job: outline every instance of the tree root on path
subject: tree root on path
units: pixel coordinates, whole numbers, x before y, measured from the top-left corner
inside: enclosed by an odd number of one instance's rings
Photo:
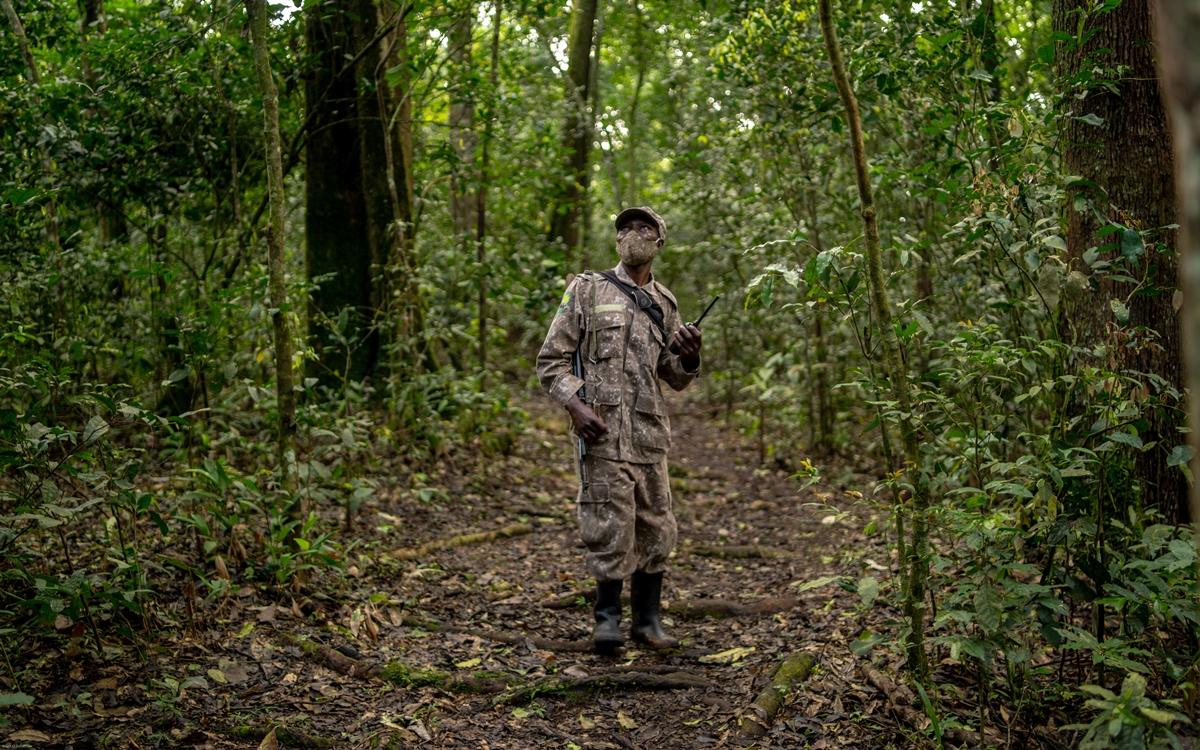
[[[769,685],[760,692],[740,721],[739,735],[746,738],[756,738],[764,736],[769,730],[785,699],[795,685],[806,680],[814,664],[814,658],[809,653],[799,652],[789,656],[778,666]]]
[[[618,687],[626,689],[669,690],[711,687],[712,683],[700,676],[684,672],[678,672],[662,675],[634,672],[609,672],[578,678],[559,676],[549,676],[496,697],[491,703],[492,708],[523,703],[539,696],[558,696],[589,691],[605,687]]]
[[[742,604],[721,599],[701,598],[670,602],[662,611],[677,617],[698,619],[710,616],[716,618],[770,615],[789,611],[801,604],[801,600],[789,598],[772,598],[760,600],[750,604]],[[568,609],[578,606],[581,599],[586,603],[595,601],[595,587],[576,591],[563,596],[544,600],[539,606],[549,609]],[[627,602],[629,597],[622,595],[622,601]]]
[[[409,616],[404,616],[401,624],[410,627],[417,627],[433,632],[451,632],[490,640],[511,645],[523,645],[528,642],[538,649],[550,651],[582,653],[593,651],[594,643],[590,638],[576,641],[563,641],[516,633],[506,633],[484,629],[468,628],[446,624],[433,619]]]
[[[437,550],[448,549],[466,545],[487,542],[502,538],[509,538],[532,533],[533,529],[529,524],[515,523],[496,530],[466,534],[428,542],[417,547],[395,550],[388,555],[392,558],[398,560],[415,560]]]
[[[303,639],[297,636],[287,633],[279,633],[284,640],[300,649],[309,659],[336,672],[347,676],[368,678],[378,676],[381,670],[378,666],[365,664],[349,657],[326,645]]]
[[[797,557],[801,554],[790,550],[754,545],[730,545],[713,547],[707,546],[694,547],[689,550],[692,554],[703,556],[731,559],[767,558],[788,558]]]
[[[884,674],[867,662],[861,662],[859,666],[864,679],[871,685],[884,694],[894,714],[904,723],[920,732],[929,725],[929,718],[923,713],[912,707],[916,700],[913,693],[907,686],[895,684]],[[942,734],[943,740],[959,745],[974,747],[980,744],[980,733],[959,727],[945,727]]]

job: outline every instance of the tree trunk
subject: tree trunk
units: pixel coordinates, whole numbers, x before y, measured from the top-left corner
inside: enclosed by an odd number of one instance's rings
[[[818,9],[822,31],[834,78],[846,116],[854,161],[854,171],[861,205],[871,305],[884,346],[892,395],[898,406],[906,472],[912,485],[912,532],[904,562],[908,568],[904,607],[910,630],[906,644],[909,669],[919,681],[925,681],[929,673],[923,641],[925,597],[929,555],[928,522],[929,484],[923,465],[917,427],[910,416],[912,411],[905,367],[887,295],[872,186],[870,180],[858,105],[846,72],[833,23],[831,0],[819,0]],[[881,423],[881,431],[886,430],[886,425]]]
[[[488,347],[487,310],[488,283],[486,247],[487,225],[487,197],[489,178],[489,151],[498,100],[498,65],[500,38],[500,28],[503,5],[501,0],[494,0],[494,8],[492,26],[491,51],[488,92],[489,96],[481,152],[480,177],[477,198],[477,259],[479,278],[478,285],[478,353],[482,387],[486,386],[487,351]]]
[[[372,260],[377,259],[379,232],[372,232],[372,221],[380,222],[378,194],[366,195],[378,185],[364,186],[364,156],[377,154],[378,140],[362,143],[362,102],[375,94],[359,95],[356,77],[364,68],[356,65],[355,75],[341,75],[346,60],[358,51],[355,42],[376,22],[373,10],[364,18],[361,12],[368,0],[340,0],[336,3],[312,4],[306,12],[306,44],[314,65],[305,80],[306,105],[317,112],[306,134],[306,215],[305,222],[307,263],[309,280],[332,274],[313,292],[308,311],[308,339],[319,357],[309,373],[332,385],[340,385],[343,377],[356,381],[366,377],[374,368],[371,346],[359,346],[351,352],[333,339],[327,320],[336,326],[340,315],[347,308],[351,311],[340,331],[350,339],[360,336],[373,308]],[[377,118],[368,123],[378,133],[378,109],[367,110]],[[387,211],[383,220],[385,231],[391,212]]]
[[[452,224],[456,237],[465,244],[476,219],[477,197],[472,194],[471,186],[478,184],[475,178],[475,154],[476,150],[474,85],[472,79],[472,15],[475,7],[471,0],[461,0],[449,30],[448,36],[451,79],[453,86],[448,115],[448,130],[452,148],[456,158],[452,165],[450,205]]]
[[[1190,399],[1190,425],[1200,425],[1200,336],[1200,5],[1184,0],[1158,0],[1156,6],[1159,57],[1163,86],[1173,125],[1178,195],[1182,196],[1178,247],[1184,287],[1183,327]],[[1191,495],[1191,518],[1194,523],[1200,521],[1200,488],[1193,484]],[[1193,427],[1191,442],[1194,447],[1200,447],[1200,432]],[[1197,460],[1192,460],[1193,474],[1199,467]]]
[[[567,112],[562,133],[563,149],[567,154],[561,190],[553,208],[549,240],[553,243],[561,243],[568,255],[579,247],[579,226],[580,212],[588,184],[588,158],[592,138],[587,109],[589,99],[590,67],[598,0],[579,0],[573,11],[569,42],[568,76],[569,81],[565,105]]]
[[[295,495],[297,487],[295,447],[295,408],[292,334],[286,288],[286,261],[284,249],[286,203],[284,193],[279,116],[278,92],[271,72],[267,45],[268,11],[266,0],[245,0],[251,32],[256,76],[263,97],[266,167],[269,195],[269,215],[266,233],[269,277],[268,284],[272,314],[278,410],[277,441],[277,461],[281,476],[281,486],[285,494],[294,499],[290,512],[293,519],[302,522],[307,515],[304,500]]]
[[[32,88],[30,99],[34,107],[38,109],[38,115],[40,119],[40,76],[28,42],[22,22],[10,0],[0,0],[0,4],[8,20],[11,30],[17,41],[18,48],[26,70],[26,75]],[[56,256],[62,250],[57,217],[57,207],[55,198],[50,198],[46,204],[46,224],[47,238],[56,251]],[[39,144],[38,148],[42,167],[43,179],[52,190],[54,183],[55,166],[48,150],[44,144]]]
[[[1090,248],[1109,244],[1113,238],[1097,238],[1098,230],[1112,222],[1143,230],[1160,228],[1177,222],[1177,205],[1169,126],[1156,75],[1150,0],[1124,0],[1113,11],[1090,16],[1085,27],[1099,29],[1081,49],[1069,50],[1060,45],[1057,63],[1063,76],[1099,65],[1110,71],[1119,68],[1118,93],[1096,85],[1081,99],[1067,98],[1071,109],[1061,121],[1065,172],[1095,183],[1099,190],[1082,188],[1068,207],[1067,251],[1073,269],[1088,272],[1080,257]],[[1157,268],[1151,282],[1158,293],[1136,296],[1130,302],[1129,329],[1148,328],[1159,334],[1152,346],[1129,348],[1114,338],[1115,320],[1108,301],[1127,298],[1134,285],[1098,278],[1098,291],[1084,299],[1071,314],[1062,316],[1064,339],[1090,347],[1107,343],[1114,367],[1156,374],[1182,391],[1182,334],[1172,299],[1178,284],[1175,230],[1166,230],[1153,237],[1162,243],[1161,252],[1150,251],[1140,260]],[[1145,504],[1158,507],[1168,518],[1181,522],[1187,519],[1186,480],[1177,468],[1167,466],[1166,459],[1180,438],[1181,413],[1165,406],[1148,413],[1149,428],[1141,437],[1145,443],[1156,442],[1154,447],[1137,455],[1135,470],[1143,488]],[[1054,29],[1074,34],[1081,10],[1091,6],[1086,0],[1055,0]],[[1099,221],[1091,208],[1081,203],[1086,197],[1105,218]],[[1103,122],[1096,126],[1079,119],[1092,114]],[[1103,259],[1120,253],[1104,253]]]
[[[81,56],[81,68],[83,77],[94,90],[99,76],[93,68],[88,44],[92,38],[103,36],[107,30],[107,19],[104,9],[103,0],[80,0],[80,13],[81,35],[83,49]],[[126,239],[128,232],[124,214],[120,205],[101,198],[96,204],[98,233],[101,243],[105,244]],[[94,110],[88,109],[89,118],[96,118],[99,114]]]

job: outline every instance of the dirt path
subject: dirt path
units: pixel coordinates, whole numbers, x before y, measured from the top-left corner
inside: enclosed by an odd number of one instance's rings
[[[672,479],[681,539],[663,593],[672,607],[713,598],[748,605],[772,598],[797,598],[800,604],[771,614],[727,618],[670,616],[669,629],[684,641],[680,651],[662,655],[632,648],[615,662],[586,653],[552,650],[540,639],[569,642],[589,637],[590,607],[549,608],[543,604],[590,588],[575,531],[572,498],[575,486],[562,416],[538,406],[532,429],[512,457],[491,463],[484,478],[478,468],[462,466],[427,480],[436,493],[390,489],[358,515],[359,544],[343,585],[294,595],[247,585],[226,603],[211,605],[201,632],[153,648],[143,667],[97,666],[70,674],[59,703],[83,706],[82,712],[47,711],[42,731],[70,731],[78,747],[107,746],[257,747],[264,728],[286,726],[288,744],[317,747],[558,748],[699,748],[729,745],[738,718],[786,654],[809,651],[820,665],[803,689],[789,697],[761,747],[872,747],[887,744],[871,717],[883,701],[857,677],[847,645],[861,627],[845,615],[859,599],[834,583],[799,593],[797,584],[836,574],[858,579],[865,567],[885,562],[882,544],[857,532],[868,519],[832,515],[811,489],[800,493],[782,470],[756,469],[757,451],[748,441],[706,416],[676,415]],[[476,675],[479,683],[530,681],[556,675],[586,676],[621,670],[693,680],[696,685],[667,691],[608,686],[569,695],[544,694],[493,709],[496,693],[462,692],[419,672],[409,672],[407,686],[335,672],[323,644],[359,661],[356,670],[399,662],[414,670],[435,670],[456,677]],[[461,534],[510,527],[517,535],[432,551],[398,562],[383,553]],[[786,551],[786,557],[720,559],[712,550],[752,545]],[[842,481],[865,492],[867,479],[846,469]],[[416,618],[433,619],[472,633],[440,631]],[[480,636],[506,633],[508,644]],[[170,684],[194,678],[181,693]]]

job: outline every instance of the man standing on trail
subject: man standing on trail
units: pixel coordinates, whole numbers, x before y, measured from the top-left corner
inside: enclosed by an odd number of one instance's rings
[[[666,223],[648,206],[624,209],[616,218],[618,264],[614,270],[582,273],[569,284],[536,362],[540,383],[571,416],[573,438],[586,440],[585,477],[577,501],[587,569],[597,580],[594,639],[598,652],[611,653],[624,642],[620,629],[622,581],[631,575],[632,640],[655,649],[674,648],[679,642],[663,631],[659,613],[663,574],[678,533],[672,509],[666,457],[670,444],[670,426],[659,377],[677,391],[690,384],[700,370],[701,333],[697,327],[682,325],[674,295],[651,276],[652,260],[665,243]],[[573,375],[573,360],[578,350],[584,378]],[[672,336],[678,353],[671,352]]]

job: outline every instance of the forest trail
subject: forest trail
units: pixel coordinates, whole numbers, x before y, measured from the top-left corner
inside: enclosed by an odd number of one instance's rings
[[[757,469],[757,446],[706,413],[691,414],[677,401],[671,474],[680,540],[665,587],[671,631],[683,640],[681,650],[660,655],[632,647],[617,661],[562,649],[590,635],[591,614],[577,594],[593,585],[584,570],[571,503],[575,485],[564,418],[540,405],[512,457],[494,460],[486,475],[461,465],[427,481],[435,491],[385,493],[357,515],[357,561],[337,588],[295,594],[245,586],[225,602],[202,602],[193,634],[153,646],[146,664],[75,669],[56,686],[67,704],[90,692],[80,717],[51,708],[42,727],[57,726],[81,748],[93,737],[130,747],[159,743],[210,748],[256,748],[266,729],[279,726],[286,745],[315,747],[562,748],[695,748],[731,743],[740,716],[788,653],[809,652],[819,665],[806,685],[788,701],[761,747],[874,747],[880,732],[854,719],[879,711],[881,697],[858,678],[848,645],[860,628],[845,616],[860,599],[833,582],[798,594],[799,583],[834,576],[857,578],[886,559],[882,539],[862,536],[864,505],[853,514],[834,513],[812,489],[801,492],[783,469]],[[570,696],[543,695],[494,708],[499,693],[462,692],[419,669],[519,683],[557,674],[578,677],[616,671],[692,680],[684,689],[651,690],[609,686]],[[681,617],[679,605],[717,599],[748,606],[768,600],[768,614],[719,617]],[[384,553],[468,533],[508,528],[511,536],[386,559]],[[397,662],[411,670],[398,687],[377,677],[346,675]],[[871,480],[847,467],[836,483],[868,492]],[[721,548],[745,552],[753,544],[780,556],[728,558],[714,556]],[[162,688],[165,679],[202,678],[173,698]],[[461,632],[434,631],[430,618]],[[148,724],[177,716],[169,730]],[[509,644],[484,636],[503,633]]]

